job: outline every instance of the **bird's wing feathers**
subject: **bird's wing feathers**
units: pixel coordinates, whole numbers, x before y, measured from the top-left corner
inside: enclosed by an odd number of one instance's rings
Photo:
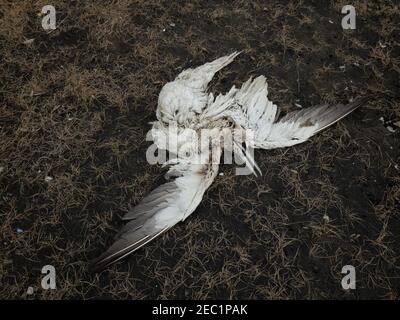
[[[203,113],[203,117],[213,121],[223,117],[229,117],[239,125],[244,128],[251,129],[256,129],[258,125],[262,123],[263,127],[273,123],[279,113],[278,107],[270,101],[268,99],[268,88],[265,76],[260,76],[253,80],[252,77],[242,85],[240,89],[233,86],[230,91],[224,94],[219,94],[214,100],[214,96],[210,94],[207,106]]]
[[[280,111],[278,107],[268,99],[268,88],[266,80],[264,76],[260,76],[255,79],[250,79],[238,90],[234,92],[233,102],[221,114],[230,118],[242,128],[253,130],[254,136],[254,146],[259,148],[268,149],[291,146],[305,141],[313,135],[341,119],[361,105],[366,102],[366,98],[357,99],[353,102],[346,105],[341,104],[333,105],[326,104],[312,107],[289,113],[278,121]]]
[[[327,104],[315,106],[297,111],[291,112],[286,115],[277,122],[273,124],[271,129],[267,132],[261,129],[257,136],[257,140],[255,142],[256,147],[266,149],[270,149],[282,147],[287,147],[304,142],[317,133],[335,123],[353,111],[360,106],[366,103],[366,98],[359,98],[348,104],[341,104],[331,105]]]
[[[250,78],[247,82],[245,82],[235,96],[237,104],[242,113],[243,114],[238,113],[238,118],[241,123],[243,123],[245,128],[252,129],[258,132],[261,128],[266,131],[270,130],[279,113],[279,109],[273,102],[268,99],[268,87],[266,79],[263,75],[253,79]]]
[[[212,162],[205,164],[200,164],[196,161],[200,158],[196,158],[191,165],[182,166],[178,163],[170,168],[169,175],[177,178],[174,181],[168,182],[155,189],[136,206],[125,215],[123,219],[128,222],[122,229],[116,237],[116,241],[112,244],[110,248],[93,263],[94,269],[100,270],[132,253],[170,228],[179,222],[183,220],[194,211],[201,201],[203,195],[214,179],[217,173],[220,153],[220,149],[213,151]]]

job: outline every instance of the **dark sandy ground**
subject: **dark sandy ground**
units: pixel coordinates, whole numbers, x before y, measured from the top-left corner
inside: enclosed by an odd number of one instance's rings
[[[400,298],[400,227],[399,130],[390,132],[379,119],[395,122],[400,120],[400,31],[399,6],[393,1],[350,1],[357,9],[357,30],[341,29],[341,7],[349,1],[127,1],[51,1],[57,11],[58,28],[50,33],[42,29],[39,11],[48,1],[12,1],[0,0],[0,298],[65,299],[120,298],[124,299],[167,298],[291,299],[295,298],[396,299]],[[292,148],[269,151],[256,150],[256,158],[264,176],[235,176],[233,167],[225,165],[195,213],[163,236],[120,263],[99,274],[89,273],[87,264],[108,246],[122,223],[120,217],[163,179],[164,169],[147,164],[144,152],[150,143],[144,139],[153,119],[159,90],[183,68],[201,64],[236,50],[244,50],[236,62],[216,76],[211,89],[220,92],[262,73],[268,78],[271,98],[285,111],[324,102],[345,102],[356,96],[372,95],[369,104],[306,143]],[[40,286],[42,265],[52,264],[57,270],[57,289],[45,291]],[[357,290],[344,291],[341,286],[341,268],[348,263],[356,268]],[[30,285],[34,292],[27,296]]]

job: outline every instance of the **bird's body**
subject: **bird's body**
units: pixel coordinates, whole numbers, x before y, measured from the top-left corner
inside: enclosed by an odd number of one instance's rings
[[[341,119],[360,105],[362,99],[346,105],[321,105],[289,113],[279,120],[279,108],[268,99],[268,89],[265,77],[261,76],[249,80],[239,89],[234,87],[226,94],[215,97],[207,92],[207,88],[215,73],[232,62],[238,53],[228,55],[194,69],[188,69],[179,74],[175,80],[166,84],[160,92],[156,114],[157,120],[153,125],[151,133],[156,146],[179,156],[165,164],[171,165],[166,177],[175,179],[155,189],[123,217],[128,222],[118,235],[115,242],[96,262],[96,267],[101,269],[135,251],[179,222],[185,220],[199,205],[206,190],[210,186],[217,174],[222,151],[228,147],[222,143],[231,129],[244,133],[252,131],[252,143],[255,148],[270,149],[291,146],[303,142],[316,133]],[[253,158],[242,146],[241,142],[232,144],[232,148],[255,173],[254,167],[260,171]],[[205,128],[211,136],[210,143],[200,143],[199,138]]]

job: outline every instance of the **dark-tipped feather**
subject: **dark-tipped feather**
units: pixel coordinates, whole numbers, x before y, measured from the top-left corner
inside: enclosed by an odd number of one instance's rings
[[[280,120],[281,123],[286,122],[300,122],[300,127],[312,126],[316,124],[318,125],[316,129],[312,134],[315,134],[335,123],[343,118],[368,101],[368,97],[361,97],[356,99],[352,102],[348,104],[344,105],[343,104],[331,105],[328,104],[315,106],[298,111],[289,113]]]
[[[130,244],[126,244],[128,243],[122,239],[117,240],[106,252],[96,259],[91,263],[91,269],[97,272],[101,271],[112,264],[124,258],[139,249],[143,246],[157,237],[161,234],[169,229],[169,227],[164,227],[164,228],[155,232],[151,235],[146,235],[141,238],[137,241]]]

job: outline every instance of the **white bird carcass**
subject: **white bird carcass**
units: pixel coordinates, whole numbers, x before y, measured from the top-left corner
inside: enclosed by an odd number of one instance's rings
[[[215,73],[232,62],[239,53],[235,52],[199,67],[181,72],[174,81],[167,83],[160,92],[156,114],[157,120],[153,125],[151,133],[154,141],[158,148],[167,150],[179,155],[175,160],[171,160],[166,163],[170,168],[166,176],[172,180],[156,188],[135,207],[128,212],[123,218],[127,223],[118,234],[115,241],[108,250],[95,261],[95,269],[101,269],[127,256],[189,216],[200,203],[205,192],[216,177],[222,151],[225,146],[221,141],[227,131],[232,129],[246,132],[250,129],[253,133],[252,143],[255,148],[269,149],[287,147],[304,142],[318,132],[339,120],[361,105],[366,99],[357,99],[348,105],[320,105],[291,112],[279,119],[279,108],[268,99],[268,86],[264,76],[250,79],[239,88],[232,87],[228,93],[215,97],[207,92],[207,88]],[[232,149],[241,156],[254,173],[260,171],[253,158],[243,147],[241,143],[233,143]],[[211,143],[204,146],[197,139],[195,133],[207,128],[211,134]]]

